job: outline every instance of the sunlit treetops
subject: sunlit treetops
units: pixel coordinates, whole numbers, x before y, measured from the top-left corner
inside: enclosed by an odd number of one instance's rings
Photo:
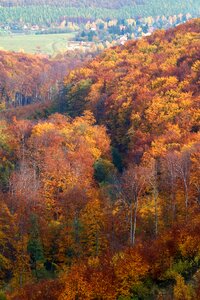
[[[1,113],[5,120],[0,119],[0,287],[4,290],[0,294],[0,298],[12,300],[41,300],[45,299],[66,300],[81,300],[162,299],[187,300],[198,299],[200,294],[200,200],[199,85],[199,36],[200,24],[198,19],[172,30],[157,32],[149,38],[129,42],[124,46],[116,47],[106,51],[82,67],[71,72],[64,80],[64,88],[60,91],[58,105],[59,112],[36,119],[18,118],[18,114],[6,119],[6,111]],[[26,106],[26,110],[32,110],[34,106]]]
[[[150,37],[128,42],[123,46],[113,48],[104,52],[85,67],[71,72],[64,80],[65,87],[64,110],[72,116],[78,115],[86,109],[91,110],[100,124],[104,123],[111,134],[113,144],[123,151],[125,150],[140,155],[149,147],[154,139],[159,137],[169,143],[168,147],[182,147],[185,138],[197,130],[199,122],[198,116],[199,96],[199,47],[200,22],[198,19],[167,31],[158,31]],[[176,140],[173,145],[167,137],[171,134]]]

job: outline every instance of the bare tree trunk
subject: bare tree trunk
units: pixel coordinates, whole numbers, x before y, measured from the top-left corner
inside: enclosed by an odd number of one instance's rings
[[[132,247],[133,245],[133,204],[131,201],[130,210],[130,243]]]
[[[137,222],[137,216],[138,202],[138,198],[137,196],[135,200],[134,214],[133,227],[132,240],[132,244],[134,247],[135,243],[136,232]]]
[[[188,194],[188,185],[186,179],[184,179],[184,187],[185,201],[186,216],[186,220],[187,220],[188,214],[188,203],[189,199]]]
[[[171,200],[172,198],[171,202],[172,200],[171,206],[172,204],[172,221],[173,223],[176,219],[176,209],[177,211],[176,204],[176,198],[175,193],[173,190],[171,193]]]
[[[155,227],[155,235],[157,238],[158,232],[158,204],[157,202],[158,198],[158,194],[157,189],[154,189],[154,205],[155,211],[154,211]]]

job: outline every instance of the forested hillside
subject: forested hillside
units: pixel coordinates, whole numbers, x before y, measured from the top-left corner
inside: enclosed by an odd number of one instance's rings
[[[84,61],[85,62],[91,58],[93,54],[85,54],[78,51],[70,51],[51,59],[43,55],[31,55],[23,53],[17,53],[2,51],[0,51],[0,112],[15,107],[26,106],[24,105],[35,103],[48,103],[54,100],[57,96],[64,77],[70,70],[79,65]]]
[[[132,5],[136,3],[138,4],[140,3],[144,3],[144,1],[138,0],[123,0],[125,1],[119,0],[109,0],[111,1],[105,0],[94,1],[88,0],[82,0],[84,1],[76,0],[60,0],[62,1],[56,0],[8,0],[10,1],[4,0],[0,0],[0,4],[4,6],[17,6],[38,5],[58,5],[62,7],[69,6],[73,6],[78,7],[83,6],[102,7],[117,8],[126,5]]]
[[[151,16],[153,17],[162,15],[167,16],[177,15],[181,13],[184,14],[190,13],[194,16],[199,16],[199,0],[194,0],[188,1],[184,0],[180,1],[166,0],[168,1],[161,0],[159,1],[155,0],[143,1],[140,3],[132,3],[132,1],[123,1],[123,6],[120,1],[100,1],[96,2],[88,0],[89,1],[71,1],[66,3],[66,6],[62,6],[62,2],[58,5],[51,5],[48,1],[37,3],[31,2],[35,5],[23,5],[7,7],[0,7],[0,23],[23,22],[34,24],[46,24],[55,22],[64,16],[66,17],[94,19],[103,18],[113,19],[114,18],[121,19],[139,17],[146,17]],[[121,6],[119,9],[118,6]]]
[[[179,138],[182,140],[181,136],[193,130],[197,125],[199,121],[197,118],[196,107],[199,103],[199,61],[200,55],[199,51],[200,23],[198,19],[189,23],[167,31],[158,31],[150,37],[142,39],[138,41],[130,41],[123,47],[120,46],[104,52],[98,57],[85,67],[71,72],[69,76],[65,79],[65,92],[63,110],[66,110],[73,117],[79,115],[86,109],[91,110],[100,124],[105,124],[109,130],[113,143],[121,150],[141,156],[147,148],[151,146],[153,141],[156,136],[165,135],[173,128],[181,131]],[[189,115],[190,117],[190,122],[187,121]],[[82,92],[80,96],[80,89]]]
[[[57,104],[57,112],[47,117],[41,114],[41,118],[18,118],[13,111],[12,117],[7,118],[6,111],[0,122],[0,276],[1,298],[11,300],[127,300],[136,299],[191,300],[200,298],[200,165],[199,112],[200,96],[199,92],[200,64],[200,19],[167,31],[157,31],[152,36],[129,42],[122,46],[109,49],[85,65],[70,72],[64,79],[64,84],[54,105],[54,111]],[[22,57],[14,55],[16,62]],[[25,106],[31,112],[32,106]],[[19,69],[15,68],[11,76]],[[8,56],[3,65],[8,61]]]
[[[56,83],[59,78],[59,72],[61,72],[61,64],[57,63],[57,73],[56,70],[56,63],[51,62],[45,57],[26,55],[22,53],[15,53],[0,51],[0,62],[1,66],[0,71],[0,100],[1,110],[14,106],[30,104],[30,103],[40,101],[51,99],[53,92],[54,88],[56,88]]]

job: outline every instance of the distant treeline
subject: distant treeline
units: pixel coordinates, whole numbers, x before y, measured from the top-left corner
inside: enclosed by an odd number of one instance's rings
[[[82,6],[105,7],[110,8],[118,8],[126,5],[141,4],[145,2],[142,0],[136,0],[138,1],[132,0],[117,0],[119,1],[113,0],[93,0],[82,0],[84,1],[76,0],[61,0],[63,1],[55,0],[9,0],[11,1],[4,0],[0,0],[0,5],[7,6],[17,6],[38,5],[50,5],[69,6],[73,6],[77,7]]]
[[[95,1],[88,0],[82,1],[68,1],[59,2],[59,5],[53,5],[54,1],[49,4],[48,1],[42,2],[38,0],[31,2],[35,5],[27,6],[28,5],[11,6],[15,3],[14,1],[6,2],[11,7],[0,6],[0,23],[6,24],[15,23],[25,23],[43,25],[51,24],[60,20],[64,17],[98,19],[96,18],[111,19],[115,18],[120,19],[135,17],[141,17],[165,15],[164,16],[176,15],[180,13],[184,14],[191,13],[194,17],[198,16],[200,12],[199,1],[197,0],[186,1],[186,0],[174,2],[173,0],[163,1],[152,0],[139,5],[138,2],[128,1],[130,0],[124,1],[125,7],[117,8],[121,2],[119,1],[110,1],[108,8],[106,8],[105,1],[98,1],[98,7],[95,3]],[[23,1],[24,5],[30,3],[30,0],[28,1]],[[1,5],[6,1],[0,1]]]

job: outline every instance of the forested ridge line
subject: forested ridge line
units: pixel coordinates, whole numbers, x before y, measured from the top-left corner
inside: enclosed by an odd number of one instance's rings
[[[125,3],[121,8],[117,8],[111,3],[111,8],[103,7],[100,2],[96,7],[87,3],[81,2],[76,4],[78,5],[73,6],[73,2],[70,1],[70,5],[63,7],[59,5],[52,6],[45,2],[45,4],[26,6],[0,7],[0,22],[19,22],[20,20],[28,22],[28,15],[31,21],[36,24],[44,23],[53,22],[64,16],[69,17],[81,17],[93,19],[101,18],[106,19],[104,18],[112,19],[114,18],[121,19],[137,17],[146,17],[151,16],[153,17],[163,15],[168,16],[172,15],[185,14],[189,13],[195,16],[199,16],[199,1],[197,0],[185,1],[187,0],[179,1],[175,2],[171,0],[166,1],[162,0],[163,1],[150,0],[152,1],[145,2],[140,5],[137,4],[129,5]],[[112,3],[116,3],[115,1]]]
[[[82,0],[84,1],[76,0],[71,0],[73,1],[65,0],[60,0],[62,1],[54,0],[8,0],[10,1],[4,0],[0,0],[0,4],[4,6],[17,6],[42,5],[58,5],[62,7],[67,6],[73,6],[77,7],[84,6],[90,6],[99,7],[97,6],[104,7],[112,7],[114,8],[126,5],[131,5],[136,4],[143,3],[143,1],[127,0],[123,1],[119,0],[116,1],[112,0],[111,1],[105,0],[94,1],[88,0]]]

